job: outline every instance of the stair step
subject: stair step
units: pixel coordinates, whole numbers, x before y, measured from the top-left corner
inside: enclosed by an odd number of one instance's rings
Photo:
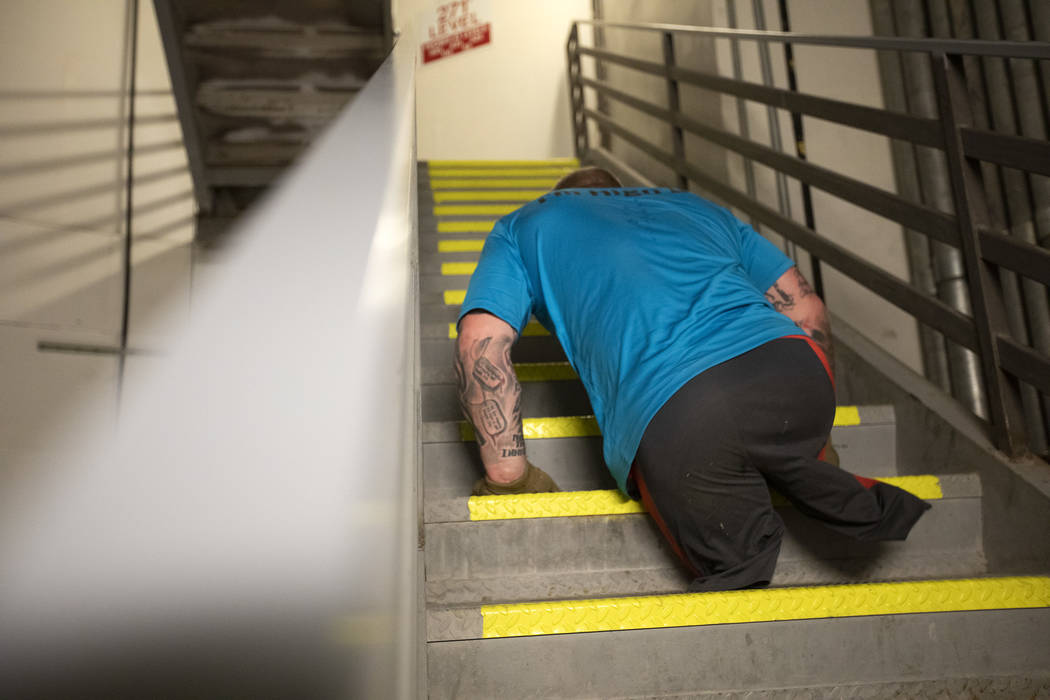
[[[457,328],[454,319],[458,314],[446,311],[453,320],[447,320],[429,323],[426,319],[422,319],[420,335],[422,340],[434,340],[444,338],[453,341],[457,336]],[[549,337],[550,333],[534,319],[529,321],[522,330],[520,337]]]
[[[479,189],[496,190],[500,189],[517,190],[541,190],[548,191],[558,183],[559,176],[544,175],[540,176],[504,176],[496,177],[474,176],[466,177],[443,174],[426,180],[420,179],[420,194],[448,190],[470,190]]]
[[[428,614],[428,641],[505,638],[665,628],[687,627],[896,615],[1050,608],[1050,576],[1028,576],[1020,577],[995,577],[789,587],[732,591],[499,604],[441,610]]]
[[[329,122],[363,86],[362,82],[353,80],[346,83],[320,84],[307,80],[243,79],[239,80],[213,79],[202,83],[197,89],[196,102],[199,107],[213,114],[231,118],[264,120],[276,124],[287,122],[304,123],[317,130]]]
[[[444,421],[423,424],[424,493],[426,500],[462,497],[469,494],[472,484],[483,474],[476,443],[463,440],[462,421]],[[896,432],[892,406],[860,406],[858,410],[859,424],[832,428],[831,443],[839,453],[841,466],[849,471],[890,475],[896,474]],[[572,437],[527,438],[527,452],[531,461],[546,470],[562,489],[575,491],[613,488],[614,484],[604,465],[600,436],[581,437],[577,435]]]
[[[511,350],[512,361],[516,363],[521,362],[532,363],[565,362],[566,358],[564,352],[556,338],[552,336],[520,337]],[[421,363],[423,367],[452,367],[454,343],[448,337],[448,327],[431,329],[432,336],[421,338]]]
[[[645,513],[643,505],[614,489],[581,491],[566,491],[496,496],[472,496],[441,500],[431,498],[426,523],[573,517]],[[933,475],[876,477],[881,481],[894,485],[922,499],[938,500],[946,497],[942,481],[949,485],[949,497],[976,497],[980,495],[979,484],[975,476],[961,475],[940,477]],[[778,507],[790,506],[785,498],[773,491],[773,504]]]
[[[529,166],[499,165],[490,166],[460,165],[451,164],[436,166],[432,164],[428,169],[428,176],[432,185],[436,180],[447,179],[475,179],[479,178],[510,179],[541,178],[556,181],[574,170],[574,166],[566,165],[562,166],[552,165]]]
[[[453,252],[426,254],[420,253],[420,276],[455,276],[464,275],[469,276],[473,274],[480,256],[480,252],[459,251]],[[466,289],[466,283],[459,289]]]
[[[524,417],[523,422],[524,438],[529,439],[539,439],[559,437],[588,437],[600,434],[597,422],[593,415],[557,415],[540,417]],[[892,425],[892,406],[869,407],[847,406],[837,406],[833,426],[838,428],[859,426],[865,423],[885,424],[888,416]],[[425,422],[422,429],[422,438],[424,443],[436,442],[473,441],[475,437],[473,427],[465,419],[456,421]]]
[[[300,24],[272,17],[253,19],[228,19],[196,24],[184,35],[184,45],[190,48],[205,49],[226,53],[237,52],[248,56],[276,58],[285,60],[320,59],[336,59],[366,55],[378,59],[382,57],[385,41],[382,35],[372,30],[335,22],[312,24]]]
[[[564,415],[574,415],[587,414],[592,411],[588,395],[581,382],[577,381],[532,382],[526,381],[522,383],[521,409],[524,416]],[[422,385],[421,390],[422,416],[424,421],[455,421],[462,418],[457,396],[457,387],[453,384]]]
[[[594,629],[622,623],[617,610],[571,603],[556,610],[549,607],[535,616],[546,623],[544,635],[486,639],[479,608],[462,614],[476,619],[473,638],[427,644],[430,698],[553,697],[653,697],[679,695],[743,698],[769,692],[773,677],[785,687],[780,697],[882,697],[880,690],[968,687],[1043,688],[1050,668],[1050,647],[1044,640],[1050,617],[1047,578],[944,581],[689,594],[663,618],[661,604],[632,599],[638,610],[657,615],[645,624],[711,623],[684,627],[650,628],[582,633],[564,633],[581,620],[602,619],[605,623],[579,625]],[[485,608],[491,634],[535,631],[530,618],[534,605]],[[833,689],[833,695],[805,695],[804,688]],[[427,627],[440,637],[440,621],[431,620]],[[516,629],[505,623],[522,622]],[[563,622],[551,624],[559,614]]]
[[[541,363],[518,363],[514,364],[515,373],[521,383],[537,382],[570,381],[578,380],[578,376],[568,362],[545,362]],[[453,367],[436,366],[438,367],[423,367],[421,381],[424,386],[428,385],[443,384],[455,385],[456,381],[455,371]]]
[[[539,189],[490,190],[452,190],[444,189],[430,193],[430,199],[436,204],[458,203],[471,204],[480,204],[484,202],[509,202],[526,203],[545,194],[550,190],[541,188]]]
[[[543,589],[555,579],[563,597],[683,591],[689,582],[678,574],[679,563],[652,521],[632,500],[618,499],[622,514],[599,515],[612,508],[596,508],[589,504],[536,517],[471,521],[467,499],[437,501],[427,498],[425,536],[428,601],[442,604],[551,598]],[[938,478],[942,496],[930,500],[935,504],[903,542],[859,542],[831,532],[816,521],[781,503],[777,508],[787,527],[774,580],[775,585],[867,580],[972,575],[986,571],[981,544],[980,484],[976,475],[952,475]],[[632,582],[657,588],[623,589]],[[485,597],[470,598],[476,592]]]
[[[580,166],[579,160],[573,156],[564,158],[513,160],[483,159],[479,160],[432,160],[420,163],[420,169],[428,171],[441,170],[451,168],[483,168],[493,172],[508,168],[553,168],[574,169]]]

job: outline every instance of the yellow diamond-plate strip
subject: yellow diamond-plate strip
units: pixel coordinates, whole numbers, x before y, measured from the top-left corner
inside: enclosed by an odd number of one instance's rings
[[[821,586],[671,595],[480,606],[485,638],[724,624],[865,616],[1050,607],[1050,577],[1007,577],[995,578]]]
[[[495,222],[496,221],[444,221],[438,222],[437,227],[438,233],[490,233]]]
[[[571,167],[536,167],[532,168],[524,167],[472,168],[435,168],[431,167],[429,173],[431,178],[472,178],[485,177],[508,178],[533,177],[561,177],[575,169]]]
[[[432,160],[427,163],[431,169],[453,168],[460,167],[494,167],[498,168],[515,167],[562,167],[579,168],[579,161],[575,158],[552,158],[554,159],[531,160]]]
[[[447,290],[443,292],[443,300],[445,305],[453,306],[462,305],[465,298],[466,290]]]
[[[468,502],[471,520],[485,520],[608,515],[645,512],[644,506],[630,499],[617,490],[594,490],[586,491],[524,494],[509,496],[495,496],[471,497]],[[879,479],[896,485],[926,500],[936,500],[943,497],[936,476],[917,476],[913,477],[891,477]],[[774,504],[779,507],[789,506],[788,501],[775,491],[771,491]],[[469,439],[473,439],[472,431]]]
[[[528,202],[547,193],[546,189],[535,189],[531,190],[514,190],[501,192],[492,190],[470,191],[447,191],[435,192],[433,196],[436,203],[459,201],[495,201]]]
[[[442,204],[433,206],[433,213],[437,216],[455,216],[470,215],[501,216],[512,212],[520,208],[519,204],[454,205]]]
[[[578,375],[568,362],[550,362],[548,363],[521,363],[513,364],[516,374],[520,382],[562,381],[578,379]]]
[[[522,178],[447,178],[431,179],[430,185],[433,190],[454,189],[491,189],[544,188],[549,189],[556,185],[559,178],[555,177],[545,176],[544,177]]]
[[[527,439],[540,439],[570,437],[584,437],[597,436],[601,434],[594,416],[569,416],[567,417],[535,418],[523,418],[523,436]],[[467,421],[460,421],[460,437],[464,441],[475,441],[475,434],[472,425]]]
[[[549,332],[540,324],[536,321],[529,321],[521,332],[521,337],[549,336]],[[449,322],[449,339],[456,339],[458,336],[458,331],[455,322]]]
[[[860,425],[859,409],[855,406],[837,406],[833,425],[839,427]]]
[[[644,513],[642,504],[627,497],[617,490],[596,490],[590,491],[527,494],[498,496],[473,496],[468,500],[471,521],[508,519],[563,517]]]
[[[594,416],[575,416],[573,417],[557,417],[527,418],[523,420],[524,438],[542,439],[547,438],[582,437],[601,435]],[[473,431],[467,422],[462,422],[461,427],[461,434],[464,440],[474,440]],[[451,330],[455,328],[454,324],[450,324]],[[847,423],[847,425],[855,425],[860,423]]]
[[[447,262],[441,264],[441,275],[448,276],[472,275],[476,268],[477,262]]]
[[[483,248],[486,239],[451,239],[449,240],[442,240],[438,241],[438,253],[444,253],[471,252],[480,252]]]
[[[917,476],[905,476],[881,477],[876,480],[896,486],[924,500],[934,500],[943,498],[943,493],[938,476],[929,475],[919,475]]]

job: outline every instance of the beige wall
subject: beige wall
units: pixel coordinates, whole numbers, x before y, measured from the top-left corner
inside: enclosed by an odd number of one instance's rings
[[[36,342],[46,340],[114,345],[118,338],[121,309],[120,257],[124,224],[124,194],[127,103],[124,98],[125,3],[119,0],[5,0],[0,11],[0,395],[0,474],[48,444],[52,427],[84,387],[114,384],[116,361],[111,357],[43,353]],[[185,310],[194,207],[181,139],[151,2],[141,2],[136,142],[135,174],[134,267],[132,342],[137,345],[160,345],[144,330],[158,303],[174,303]]]
[[[492,0],[492,43],[420,66],[417,78],[417,114],[418,158],[423,159],[537,159],[573,155],[566,77],[565,45],[572,20],[591,17],[591,0]],[[395,24],[402,28],[433,4],[434,0],[394,0]]]

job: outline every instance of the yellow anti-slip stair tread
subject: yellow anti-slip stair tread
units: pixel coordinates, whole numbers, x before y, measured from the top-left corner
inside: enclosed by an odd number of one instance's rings
[[[536,321],[529,321],[521,332],[521,337],[547,336],[551,334],[540,324]],[[448,335],[449,339],[456,339],[458,336],[458,331],[455,322],[449,322]]]
[[[596,436],[601,434],[595,416],[587,415],[585,416],[571,416],[523,418],[523,430],[525,439],[535,439]],[[837,406],[833,426],[842,427],[861,425],[858,406]],[[473,428],[467,420],[459,422],[461,439],[465,441],[471,441],[475,439]]]
[[[429,183],[432,190],[485,189],[507,189],[544,188],[548,190],[557,184],[559,177],[546,175],[539,177],[507,178],[482,177],[462,178],[444,177],[432,178]]]
[[[473,496],[468,499],[468,508],[471,521],[505,520],[539,518],[597,516],[641,513],[646,512],[642,504],[629,498],[617,490],[593,490],[496,496]],[[899,477],[880,477],[878,480],[898,487],[924,500],[937,500],[943,498],[939,477],[932,475],[915,475]],[[774,493],[775,505],[786,505],[786,500]]]
[[[486,239],[455,239],[451,240],[444,240],[438,241],[438,253],[480,252],[483,248]]]
[[[447,262],[441,264],[441,275],[446,276],[451,276],[472,275],[476,268],[477,262]]]
[[[541,167],[564,167],[579,168],[579,163],[578,159],[571,157],[560,158],[529,160],[520,159],[502,160],[489,160],[485,159],[465,160],[431,160],[427,162],[431,169],[436,169],[462,167],[526,167],[530,166]]]
[[[442,221],[437,223],[437,233],[473,233],[477,232],[484,233],[490,233],[496,220],[489,220],[487,221]]]
[[[484,190],[449,191],[440,191],[433,194],[434,202],[439,203],[449,202],[494,201],[519,202],[528,202],[545,194],[549,191],[540,188],[530,190],[508,190],[504,191]]]
[[[480,606],[484,638],[491,638],[706,625],[906,614],[1050,607],[1050,577],[1006,577],[996,578],[877,583],[766,589],[738,591],[494,605]]]
[[[485,177],[508,178],[537,177],[558,178],[571,172],[576,168],[569,166],[521,167],[452,167],[430,168],[429,174],[431,178],[476,178]]]
[[[500,216],[508,214],[520,208],[521,204],[480,204],[476,205],[460,204],[455,205],[445,204],[438,204],[433,207],[433,212],[435,216],[461,216],[466,215],[489,216]]]

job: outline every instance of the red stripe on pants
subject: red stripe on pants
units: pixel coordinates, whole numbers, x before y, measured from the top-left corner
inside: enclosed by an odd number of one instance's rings
[[[640,472],[633,465],[628,475],[628,481],[633,480],[638,487],[642,503],[657,525],[659,529],[672,548],[675,553],[695,577],[702,577],[702,575],[685,555],[679,544],[670,532],[664,520],[660,515],[652,499],[649,491]]]

